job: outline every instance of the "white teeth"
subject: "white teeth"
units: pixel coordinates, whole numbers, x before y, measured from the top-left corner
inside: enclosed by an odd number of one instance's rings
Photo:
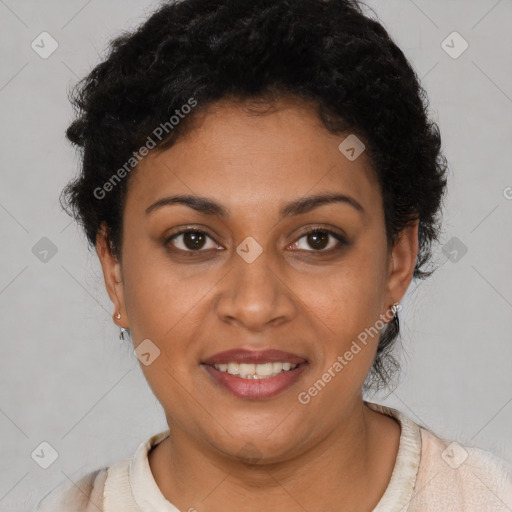
[[[228,363],[227,365],[227,369],[222,370],[222,371],[226,371],[231,374],[234,375],[240,374],[239,373],[239,365],[236,363]]]
[[[239,366],[239,375],[243,377],[247,377],[246,376],[255,374],[256,366],[255,364],[250,364],[240,363]]]
[[[256,367],[256,375],[261,376],[267,377],[272,375],[273,373],[273,363],[268,362],[270,363],[258,364]]]
[[[286,362],[270,362],[258,364],[253,364],[230,362],[228,363],[216,364],[212,365],[218,370],[247,379],[262,379],[276,376],[283,372],[291,370],[297,367],[299,365]]]

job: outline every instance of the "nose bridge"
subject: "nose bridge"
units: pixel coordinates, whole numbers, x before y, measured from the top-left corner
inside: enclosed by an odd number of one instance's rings
[[[220,318],[225,321],[237,321],[248,329],[259,330],[271,323],[275,323],[279,319],[290,319],[294,312],[294,304],[288,288],[284,285],[276,265],[272,265],[272,255],[253,240],[247,239],[237,247],[237,252],[233,254],[232,269],[228,275],[221,293],[221,297],[217,303],[217,312]]]

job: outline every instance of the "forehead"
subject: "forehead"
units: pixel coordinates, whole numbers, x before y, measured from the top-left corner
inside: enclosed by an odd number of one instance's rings
[[[280,204],[306,195],[329,191],[351,194],[361,202],[379,203],[380,197],[376,179],[368,158],[364,151],[356,160],[350,161],[337,147],[349,134],[332,134],[322,124],[313,107],[296,101],[281,100],[270,109],[256,114],[248,110],[242,102],[220,102],[198,117],[191,130],[177,140],[172,147],[160,153],[152,153],[140,162],[135,173],[131,176],[127,205],[144,208],[165,194],[180,193],[221,198],[233,208],[265,208],[270,204]]]

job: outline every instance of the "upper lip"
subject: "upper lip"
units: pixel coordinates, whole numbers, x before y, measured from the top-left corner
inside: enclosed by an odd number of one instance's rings
[[[269,362],[287,362],[293,364],[298,364],[306,362],[304,358],[295,354],[275,349],[256,350],[238,349],[229,350],[217,353],[202,362],[204,364],[212,365],[233,362],[240,363],[255,364]]]

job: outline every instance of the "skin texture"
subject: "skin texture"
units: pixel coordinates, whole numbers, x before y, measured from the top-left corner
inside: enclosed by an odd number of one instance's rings
[[[171,435],[149,453],[150,468],[164,496],[182,511],[194,507],[200,511],[260,510],[313,511],[338,510],[341,502],[347,510],[369,511],[376,505],[389,483],[399,444],[400,427],[396,421],[363,405],[361,389],[373,361],[379,340],[376,335],[306,406],[298,402],[297,394],[308,389],[348,349],[361,331],[374,325],[394,302],[400,301],[410,283],[417,254],[417,220],[405,229],[394,248],[387,245],[381,193],[366,154],[350,162],[337,148],[346,135],[329,134],[308,105],[281,98],[275,110],[258,116],[248,114],[242,103],[224,101],[211,107],[193,130],[164,152],[147,156],[131,176],[124,214],[122,257],[120,262],[108,250],[104,231],[98,232],[97,247],[109,295],[121,317],[116,324],[130,329],[135,346],[148,338],[160,349],[160,356],[147,366],[140,364],[148,384],[164,408]],[[218,386],[199,363],[207,357],[230,348],[276,348],[303,356],[310,364],[295,384],[273,398],[261,400],[241,399]],[[326,204],[301,215],[280,219],[281,206],[306,196],[334,192],[350,196],[363,206],[364,215],[347,203]],[[191,194],[215,200],[231,212],[227,218],[199,213],[185,205],[164,206],[146,215],[145,210],[156,201],[172,194]],[[189,227],[206,231],[208,235],[195,253],[182,235],[165,245],[166,237]],[[336,251],[337,240],[331,236],[317,246],[305,233],[318,226],[344,235],[348,243]],[[250,265],[235,250],[250,235],[260,244],[264,252]],[[256,452],[258,460],[248,464],[242,458]]]

